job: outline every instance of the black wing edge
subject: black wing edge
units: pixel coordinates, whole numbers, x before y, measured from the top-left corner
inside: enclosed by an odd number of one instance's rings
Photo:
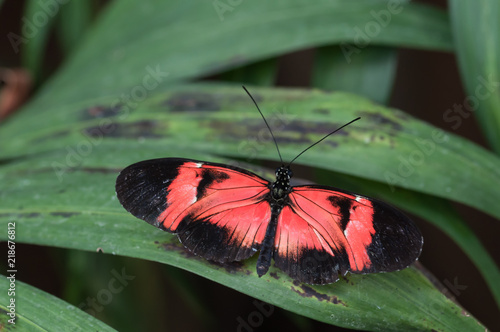
[[[134,216],[158,227],[157,217],[167,208],[166,198],[168,191],[168,185],[178,175],[178,167],[187,161],[187,159],[167,158],[144,160],[130,165],[121,171],[117,178],[115,187],[117,196],[119,201],[124,208]]]
[[[383,272],[389,272],[398,271],[407,268],[418,259],[421,253],[423,245],[423,236],[415,223],[406,215],[398,209],[384,202],[375,199],[371,199],[374,208],[373,223],[376,232],[373,236],[371,245],[368,248],[368,253],[372,263],[371,267],[360,272],[360,273]]]

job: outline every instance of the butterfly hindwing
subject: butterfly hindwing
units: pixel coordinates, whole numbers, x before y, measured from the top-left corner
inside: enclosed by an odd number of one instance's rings
[[[279,217],[275,241],[274,264],[299,281],[314,284],[323,284],[337,281],[339,273],[344,274],[348,271],[355,273],[386,272],[399,270],[407,267],[419,256],[422,245],[422,238],[419,231],[410,219],[394,208],[382,202],[329,187],[312,185],[306,186],[294,187],[289,195],[289,202],[283,209]]]
[[[176,158],[165,158],[139,162],[124,169],[118,177],[116,185],[117,196],[125,209],[137,217],[166,231],[177,234],[182,243],[194,253],[208,259],[220,262],[227,262],[245,259],[251,256],[260,248],[271,215],[269,203],[263,198],[269,193],[269,182],[246,170],[228,165]]]

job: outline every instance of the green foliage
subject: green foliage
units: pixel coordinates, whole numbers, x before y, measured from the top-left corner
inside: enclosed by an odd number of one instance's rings
[[[184,269],[279,307],[332,325],[373,331],[399,330],[483,331],[483,325],[448,299],[429,281],[424,270],[414,266],[401,272],[361,276],[349,275],[335,284],[324,286],[299,285],[275,268],[262,278],[255,276],[255,257],[239,264],[222,267],[187,254],[176,238],[135,219],[119,205],[113,189],[118,171],[131,163],[144,159],[176,156],[204,160],[245,163],[251,169],[261,160],[278,160],[268,138],[262,138],[262,120],[237,81],[268,87],[248,86],[273,126],[284,159],[291,160],[300,150],[340,125],[360,115],[363,119],[313,149],[295,162],[316,168],[322,183],[341,187],[341,181],[363,193],[378,196],[433,223],[453,239],[477,266],[500,304],[499,269],[477,238],[448,202],[460,202],[499,219],[498,191],[500,179],[498,156],[454,134],[445,132],[395,109],[390,109],[355,94],[299,89],[270,88],[277,71],[276,57],[298,49],[318,47],[312,85],[328,90],[347,90],[384,104],[390,95],[396,63],[395,47],[407,47],[456,52],[463,57],[472,38],[463,38],[454,51],[447,13],[428,6],[404,3],[391,11],[385,1],[317,1],[313,4],[296,0],[282,2],[246,1],[225,11],[210,2],[154,1],[124,1],[111,2],[94,22],[89,24],[91,7],[77,4],[61,8],[59,33],[69,58],[57,73],[42,85],[30,103],[0,127],[0,227],[6,230],[8,222],[17,222],[16,242],[104,253],[160,262]],[[108,328],[102,323],[69,305],[28,285],[19,284],[19,300],[28,303],[18,307],[19,323],[29,330],[43,329],[53,323],[53,314],[43,311],[26,295],[29,289],[47,308],[66,317],[60,330]],[[51,22],[24,49],[26,65],[42,78],[41,62]],[[453,4],[453,33],[474,25],[457,19],[465,9]],[[194,83],[190,80],[217,73],[224,82]],[[481,120],[493,141],[496,121]],[[349,68],[341,64],[350,55],[357,54],[361,60]],[[496,106],[484,103],[481,117],[489,118]],[[25,12],[30,16],[36,11],[36,2],[30,2]],[[465,83],[475,79],[473,69],[466,69]],[[7,295],[0,294],[0,309],[6,311]],[[379,33],[365,29],[378,23]],[[368,31],[368,39],[361,38],[357,31]],[[71,36],[82,36],[81,43],[75,44]],[[485,36],[485,47],[494,52]],[[380,13],[389,13],[382,22]],[[330,178],[337,173],[339,181]]]
[[[11,280],[1,275],[0,280],[0,285],[1,289],[6,291],[0,292],[0,326],[2,326],[2,331],[82,331],[82,329],[100,331],[116,331],[107,325],[87,314],[81,310],[59,299],[36,288],[26,284],[18,280],[15,281],[15,301],[14,305],[16,310],[17,316],[14,320],[16,324],[11,324],[7,321],[13,318],[6,313],[10,313],[11,301],[7,291],[11,285]]]
[[[456,52],[468,97],[467,102],[476,110],[477,118],[492,147],[498,154],[500,150],[500,73],[500,64],[498,60],[500,55],[500,23],[498,19],[500,14],[500,2],[493,0],[484,0],[479,7],[472,2],[453,0],[449,2],[453,36],[456,44]]]

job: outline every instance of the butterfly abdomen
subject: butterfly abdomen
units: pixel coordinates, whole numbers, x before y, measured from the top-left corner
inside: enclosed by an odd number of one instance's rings
[[[264,239],[262,243],[257,263],[257,273],[259,277],[260,277],[266,274],[271,264],[271,261],[273,257],[275,240],[278,220],[280,214],[282,209],[282,205],[276,204],[271,204],[271,218],[268,225]]]

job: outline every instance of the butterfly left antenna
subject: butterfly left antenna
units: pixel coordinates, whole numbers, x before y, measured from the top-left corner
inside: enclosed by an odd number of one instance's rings
[[[267,121],[264,116],[255,100],[248,90],[244,87],[246,86],[242,86],[243,88],[252,100],[257,108],[264,121],[270,132],[276,147],[282,164],[283,164],[283,160],[278,146],[277,142],[269,125]]]

